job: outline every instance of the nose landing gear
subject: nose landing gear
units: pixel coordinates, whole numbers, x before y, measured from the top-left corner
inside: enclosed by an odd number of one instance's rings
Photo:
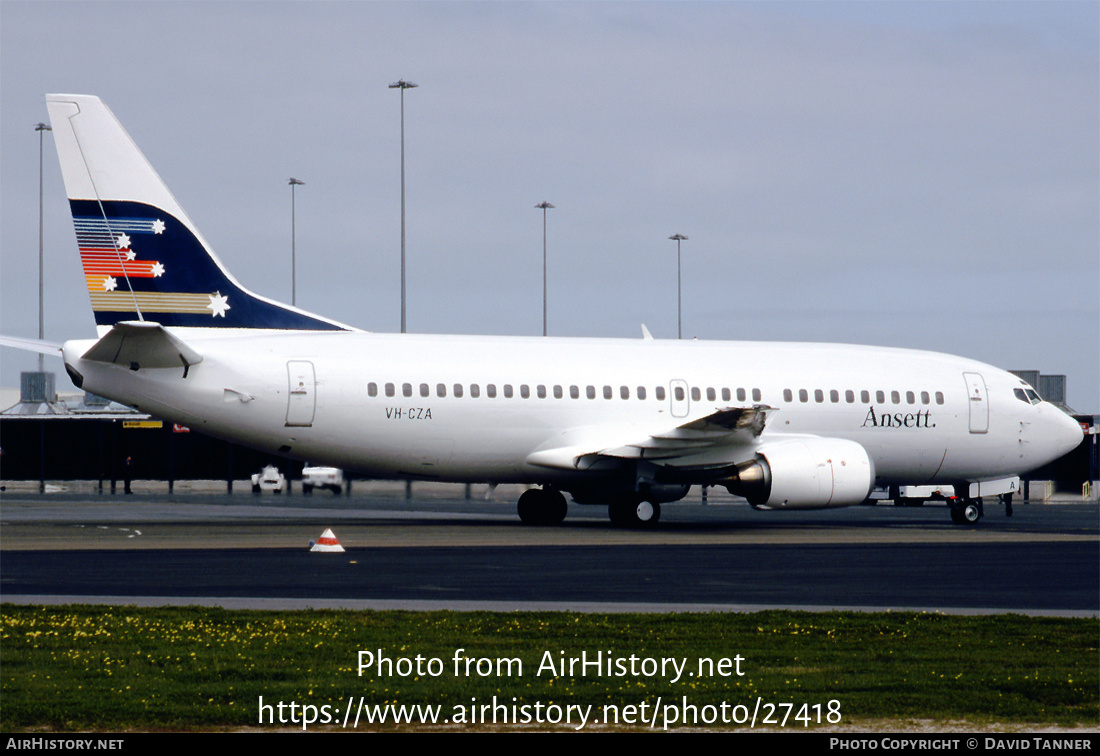
[[[974,524],[978,522],[984,514],[984,508],[981,498],[969,499],[953,500],[949,503],[951,519],[956,524],[961,525]]]

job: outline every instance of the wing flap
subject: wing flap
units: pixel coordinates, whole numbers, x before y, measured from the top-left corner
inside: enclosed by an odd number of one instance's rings
[[[568,443],[539,450],[528,456],[526,462],[543,467],[572,470],[602,469],[625,460],[641,460],[670,466],[717,467],[728,465],[732,458],[742,456],[739,452],[750,446],[763,430],[769,414],[778,410],[764,404],[750,407],[728,407],[670,429],[645,435],[636,428],[615,428],[600,432],[596,429],[584,429],[584,439],[573,439]]]

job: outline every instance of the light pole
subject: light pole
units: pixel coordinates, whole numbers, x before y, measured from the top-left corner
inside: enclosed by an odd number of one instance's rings
[[[289,180],[289,184],[292,190],[292,306],[296,306],[296,220],[295,197],[295,187],[305,183],[292,177]]]
[[[535,206],[538,209],[542,209],[543,213],[543,337],[547,336],[547,235],[547,230],[546,211],[555,207],[550,202],[545,201]]]
[[[677,233],[668,238],[677,242],[677,284],[678,306],[678,339],[682,339],[682,318],[681,295],[681,261],[680,246],[682,241],[689,238],[681,234]]]
[[[35,129],[40,135],[40,159],[39,164],[40,172],[39,221],[39,322],[38,337],[40,341],[44,340],[44,266],[43,205],[43,132],[52,130],[51,126],[44,123],[37,123]],[[38,373],[44,372],[44,354],[38,353]]]
[[[404,137],[404,90],[418,87],[415,83],[400,80],[388,86],[392,89],[396,88],[401,90],[401,333],[406,333],[406,266],[405,235],[405,160]]]

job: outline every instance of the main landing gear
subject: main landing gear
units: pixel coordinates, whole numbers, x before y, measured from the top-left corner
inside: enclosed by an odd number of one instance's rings
[[[563,521],[567,512],[567,503],[563,494],[555,489],[547,487],[540,489],[529,489],[520,496],[517,506],[519,516],[524,525],[557,525]]]
[[[959,525],[974,524],[978,522],[984,514],[984,509],[981,497],[974,499],[954,499],[949,501],[949,506],[951,518],[954,523]]]
[[[608,507],[609,518],[613,525],[624,527],[646,527],[654,525],[660,520],[660,504],[647,501],[638,501],[634,499],[623,499],[611,502]]]

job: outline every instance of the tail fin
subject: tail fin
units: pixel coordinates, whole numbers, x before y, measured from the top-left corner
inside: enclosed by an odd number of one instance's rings
[[[153,321],[165,326],[290,329],[295,330],[354,330],[348,326],[257,296],[240,285],[224,267],[135,144],[100,98],[84,95],[47,95],[47,104],[95,318],[101,333],[120,321]]]

